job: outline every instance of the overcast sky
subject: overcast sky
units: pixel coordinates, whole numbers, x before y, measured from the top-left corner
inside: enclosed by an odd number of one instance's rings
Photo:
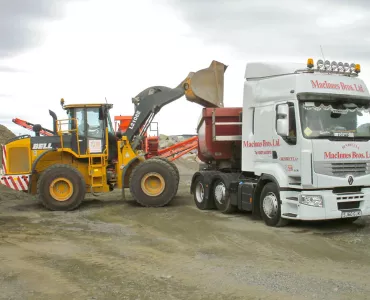
[[[308,57],[321,58],[320,44],[326,59],[359,63],[363,66],[361,76],[367,83],[370,78],[370,27],[369,18],[370,1],[319,0],[264,0],[256,1],[186,0],[147,0],[133,1],[111,0],[0,0],[0,100],[2,104],[0,111],[0,123],[7,126],[16,133],[29,133],[20,127],[12,124],[11,119],[17,117],[52,128],[52,121],[47,108],[54,110],[60,119],[66,117],[58,102],[62,96],[67,103],[104,102],[105,96],[114,106],[111,115],[131,115],[134,110],[131,98],[149,86],[155,85],[176,86],[188,73],[208,66],[214,58],[230,66],[225,73],[225,106],[242,106],[243,80],[245,64],[250,61],[282,61],[305,62]],[[160,131],[165,134],[194,133],[202,107],[183,98],[163,108],[157,116]]]

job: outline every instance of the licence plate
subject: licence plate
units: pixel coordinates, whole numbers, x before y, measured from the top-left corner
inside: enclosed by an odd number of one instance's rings
[[[361,210],[354,210],[350,211],[342,211],[342,213],[341,217],[343,218],[360,217],[362,214]]]

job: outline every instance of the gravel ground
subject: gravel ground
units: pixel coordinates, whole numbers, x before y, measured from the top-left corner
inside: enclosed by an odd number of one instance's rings
[[[222,299],[370,299],[369,294],[368,276],[370,272],[370,219],[362,219],[351,225],[342,225],[336,222],[314,223],[297,223],[284,228],[269,228],[261,221],[253,220],[248,213],[239,213],[226,216],[213,211],[204,212],[197,210],[189,193],[189,182],[196,166],[196,162],[181,158],[177,163],[181,173],[181,183],[177,197],[169,207],[153,209],[139,207],[133,202],[120,200],[120,192],[116,191],[99,197],[87,199],[80,209],[72,212],[50,212],[45,210],[33,199],[1,189],[0,194],[0,299]]]

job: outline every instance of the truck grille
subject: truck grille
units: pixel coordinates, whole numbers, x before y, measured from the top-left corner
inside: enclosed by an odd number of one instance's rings
[[[353,209],[361,208],[360,207],[360,202],[358,201],[354,201],[352,202],[343,202],[337,203],[338,210]]]
[[[348,175],[352,175],[357,177],[366,175],[370,174],[370,162],[334,162],[336,163],[328,162],[314,162],[314,168],[315,172],[319,174],[337,177],[345,177]]]

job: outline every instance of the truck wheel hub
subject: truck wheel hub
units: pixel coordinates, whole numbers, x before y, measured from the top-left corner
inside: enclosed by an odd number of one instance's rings
[[[278,208],[278,201],[276,195],[273,193],[269,193],[264,197],[263,202],[263,210],[267,217],[272,218],[277,214]]]
[[[195,196],[196,194],[196,199],[198,203],[202,203],[204,200],[204,188],[202,183],[201,182],[197,182],[199,183],[196,185]]]
[[[225,196],[225,187],[224,183],[220,182],[222,183],[217,184],[215,188],[214,193],[215,198],[218,203],[223,204]]]

